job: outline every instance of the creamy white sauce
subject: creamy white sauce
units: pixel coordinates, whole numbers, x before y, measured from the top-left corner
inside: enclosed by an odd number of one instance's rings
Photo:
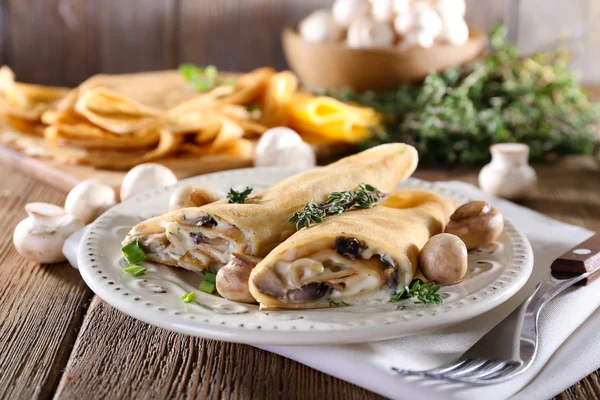
[[[321,250],[311,255],[298,259],[294,259],[299,252],[294,249],[284,253],[275,264],[275,271],[282,281],[287,290],[297,289],[312,282],[329,282],[334,288],[328,297],[336,301],[350,301],[355,304],[361,303],[365,300],[374,301],[384,301],[389,298],[391,291],[385,284],[383,276],[383,270],[388,267],[381,262],[379,254],[386,254],[376,249],[367,249],[361,253],[361,257],[353,260],[341,255],[332,249]],[[393,262],[388,256],[387,261]]]

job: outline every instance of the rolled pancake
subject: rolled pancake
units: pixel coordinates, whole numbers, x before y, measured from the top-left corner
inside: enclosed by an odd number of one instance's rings
[[[358,304],[376,302],[387,302],[397,290],[409,284],[415,275],[419,252],[431,236],[442,232],[456,206],[454,201],[433,192],[421,190],[401,190],[393,193],[382,205],[369,209],[352,211],[326,218],[322,223],[299,231],[274,249],[253,269],[249,279],[250,294],[260,303],[261,308],[306,308],[327,307],[334,303]]]
[[[404,144],[385,144],[348,157],[325,167],[309,170],[286,179],[259,194],[248,197],[244,204],[230,204],[225,200],[199,207],[179,210],[142,222],[131,229],[123,244],[137,239],[150,260],[199,272],[207,270],[216,271],[228,262],[231,254],[236,253],[262,257],[295,232],[295,226],[287,221],[293,213],[300,210],[311,201],[322,202],[326,200],[330,192],[352,190],[362,183],[369,183],[385,193],[393,190],[398,182],[410,176],[416,167],[418,160],[417,151],[411,146]]]

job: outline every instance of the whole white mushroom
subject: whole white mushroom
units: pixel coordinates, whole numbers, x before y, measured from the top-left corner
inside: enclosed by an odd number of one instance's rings
[[[113,188],[96,180],[85,180],[76,185],[68,194],[65,203],[65,211],[77,217],[82,223],[87,224],[91,222],[107,210],[117,204],[116,194]]]
[[[409,48],[414,46],[418,46],[424,48],[430,48],[433,46],[435,38],[431,32],[426,30],[417,30],[415,31],[411,31],[405,35],[403,40],[401,44],[401,48]]]
[[[28,217],[20,222],[15,229],[13,236],[13,243],[18,253],[28,259],[41,264],[46,264],[62,262],[66,259],[62,252],[63,245],[66,239],[72,234],[83,227],[81,221],[76,217],[67,213],[63,208],[52,204],[44,203],[29,203],[25,207]]]
[[[431,32],[435,38],[441,32],[442,28],[442,21],[438,13],[427,3],[419,2],[415,6],[411,12],[415,14],[415,23],[414,27],[418,30],[425,30]]]
[[[221,197],[213,190],[205,186],[197,184],[188,184],[175,190],[170,197],[169,204],[169,211],[190,207],[198,207],[218,201]]]
[[[340,39],[342,35],[342,31],[340,29],[335,23],[329,10],[316,10],[300,22],[298,28],[300,35],[307,41],[319,43],[329,41],[336,41]]]
[[[336,0],[332,7],[332,12],[333,21],[339,26],[343,28],[347,28],[357,19],[369,13],[369,4],[367,0]]]
[[[391,22],[394,18],[396,14],[395,8],[395,4],[396,0],[370,0],[371,8],[371,14],[373,18],[377,21],[382,22]]]
[[[160,188],[171,185],[177,182],[175,174],[168,168],[160,164],[152,163],[141,164],[131,169],[125,176],[121,184],[120,197],[122,202],[134,196],[153,189]]]
[[[394,12],[397,14],[405,13],[409,12],[411,5],[410,0],[394,0],[393,2]]]
[[[450,44],[457,46],[463,45],[468,41],[469,37],[469,30],[468,26],[462,17],[451,17],[447,18],[442,18],[442,30],[438,38]]]
[[[416,13],[411,12],[402,13],[398,14],[394,20],[393,25],[396,32],[397,33],[402,36],[407,35],[410,31],[414,29],[416,25]]]
[[[310,168],[316,165],[316,156],[311,146],[302,140],[302,139],[294,130],[284,127],[276,127],[268,130],[262,135],[257,145],[254,157],[254,165],[258,167],[281,166],[303,168]]]
[[[369,18],[362,18],[353,22],[348,29],[347,38],[348,47],[357,48],[383,47],[393,44],[394,40],[394,33],[391,27],[386,23],[373,20]]]
[[[464,18],[466,11],[466,5],[465,0],[433,0],[433,6],[442,18],[449,16],[456,16],[462,18]]]

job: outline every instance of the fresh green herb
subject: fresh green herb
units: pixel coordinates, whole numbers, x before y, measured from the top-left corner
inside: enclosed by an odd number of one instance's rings
[[[216,284],[216,274],[208,272],[206,272],[204,281],[205,281],[214,285]]]
[[[321,223],[326,216],[330,215],[339,214],[354,208],[371,208],[382,202],[382,200],[387,196],[371,185],[361,183],[356,190],[340,192],[333,192],[329,194],[328,199],[325,203],[318,204],[314,201],[307,204],[302,211],[295,212],[288,221],[290,223],[295,223],[297,231],[304,227],[308,228],[313,223]]]
[[[199,291],[200,290],[203,292],[211,294],[215,292],[216,288],[215,284],[213,283],[211,283],[206,280],[205,280],[203,281],[202,281],[199,287]]]
[[[235,203],[244,204],[244,203],[246,199],[250,194],[253,190],[253,188],[246,186],[244,190],[238,192],[232,188],[230,188],[230,189],[227,196],[229,200],[228,202],[231,203]]]
[[[365,247],[359,250],[359,251],[361,254],[368,249],[369,249],[369,246],[365,246]]]
[[[182,214],[183,221],[184,220],[186,220],[187,219],[186,214]]]
[[[237,81],[233,78],[228,78],[220,79],[218,69],[214,66],[210,65],[205,67],[198,67],[192,64],[182,64],[179,68],[180,73],[186,81],[190,82],[200,92],[207,92],[220,85],[233,85]]]
[[[351,305],[343,301],[339,302],[336,302],[329,298],[327,300],[330,308],[331,307],[337,307],[344,306],[348,306]]]
[[[206,217],[210,219],[211,218],[213,217],[211,213],[207,213],[206,216]]]
[[[257,103],[250,103],[252,104],[248,104],[246,107],[249,112],[260,111],[261,109],[261,105]]]
[[[392,263],[387,259],[386,258],[386,254],[381,254],[380,257],[381,262],[385,264],[385,265],[389,267],[393,267]]]
[[[146,255],[141,247],[137,239],[127,244],[121,249],[125,257],[130,265],[138,264],[146,259]]]
[[[188,292],[190,293],[186,293],[179,298],[185,303],[189,303],[193,301],[195,297],[195,292]]]
[[[142,275],[146,272],[146,268],[143,267],[139,265],[132,265],[124,269],[124,273],[125,272],[135,277]]]
[[[436,285],[432,282],[425,284],[419,279],[414,279],[409,286],[406,286],[394,294],[390,300],[392,302],[397,302],[404,299],[415,298],[420,302],[426,304],[439,304],[443,302],[441,296],[437,293],[441,287],[440,285]]]
[[[593,152],[596,139],[595,129],[600,118],[600,103],[591,103],[572,72],[568,70],[568,57],[564,52],[558,51],[520,58],[516,47],[505,40],[507,30],[502,24],[494,28],[490,35],[491,50],[486,57],[462,68],[451,68],[439,73],[431,73],[420,85],[406,85],[393,92],[370,92],[358,93],[346,89],[333,95],[340,99],[372,107],[384,115],[385,129],[373,129],[374,138],[362,144],[365,148],[385,142],[405,142],[417,146],[422,164],[451,164],[474,165],[486,163],[490,159],[489,146],[494,143],[519,142],[530,146],[530,156],[533,161],[550,160],[565,154],[589,154]]]

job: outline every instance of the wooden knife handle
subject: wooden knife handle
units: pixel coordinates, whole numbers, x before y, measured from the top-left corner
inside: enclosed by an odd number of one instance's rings
[[[555,260],[551,266],[551,271],[555,274],[557,273],[564,276],[571,276],[581,274],[595,269],[600,267],[600,232],[596,234],[573,248]],[[600,270],[584,280],[582,284],[586,285],[600,277]]]

